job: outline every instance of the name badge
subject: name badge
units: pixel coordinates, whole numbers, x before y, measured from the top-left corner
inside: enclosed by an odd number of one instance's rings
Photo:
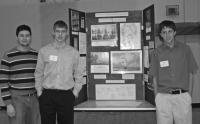
[[[58,60],[58,56],[52,55],[50,55],[49,58],[50,61],[57,61]]]
[[[168,67],[169,65],[169,61],[167,60],[165,61],[161,61],[160,63],[160,67]]]

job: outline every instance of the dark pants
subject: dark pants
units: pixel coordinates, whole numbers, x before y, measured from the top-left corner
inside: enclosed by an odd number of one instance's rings
[[[56,124],[56,117],[57,119],[58,124],[73,124],[74,118],[74,114],[73,110],[74,106],[74,102],[75,98],[71,90],[54,90],[44,89],[42,94],[39,98],[40,110],[42,124]]]

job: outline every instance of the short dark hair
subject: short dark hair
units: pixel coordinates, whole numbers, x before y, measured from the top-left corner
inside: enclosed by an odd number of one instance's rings
[[[173,29],[175,32],[176,30],[176,26],[174,22],[169,20],[165,20],[160,23],[158,28],[159,38],[161,41],[163,40],[161,36],[160,35],[161,32],[164,27],[167,27]]]
[[[16,30],[16,35],[17,37],[20,31],[25,31],[23,30],[29,31],[30,35],[32,35],[31,29],[28,25],[22,24],[24,25],[19,25]]]
[[[56,27],[64,28],[68,29],[68,25],[63,21],[61,20],[59,20],[55,22],[53,28],[54,32],[55,30]]]
[[[169,20],[166,20],[162,21],[159,25],[158,33],[162,33],[161,32],[164,27],[168,27],[174,29],[172,30],[176,31],[176,26],[174,22]]]

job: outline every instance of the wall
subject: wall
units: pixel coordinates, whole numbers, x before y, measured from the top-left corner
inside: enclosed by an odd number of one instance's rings
[[[1,29],[0,31],[0,35],[1,39],[0,44],[0,59],[2,56],[4,51],[5,51],[15,46],[16,44],[16,37],[15,32],[18,25],[25,24],[29,25],[32,29],[32,47],[36,49],[39,49],[41,45],[41,39],[40,24],[39,11],[39,7],[36,5],[3,5],[5,6],[0,6],[0,17],[1,15],[0,24]]]
[[[68,2],[66,3],[53,3],[45,4],[41,4],[40,8],[40,12],[38,13],[40,16],[41,31],[42,35],[41,37],[42,41],[42,46],[46,45],[47,44],[52,41],[52,34],[51,36],[53,29],[53,25],[56,20],[62,20],[66,22],[68,22],[68,17],[69,19],[68,12],[68,8],[76,8],[76,7],[74,2]]]
[[[16,44],[16,37],[15,33],[17,26],[22,24],[26,24],[30,26],[32,30],[32,45],[31,45],[34,49],[38,50],[44,45],[52,41],[52,35],[51,37],[53,23],[57,20],[61,19],[67,22],[68,20],[68,8],[70,7],[75,8],[75,4],[72,2],[56,3],[55,5],[54,3],[42,4],[32,3],[28,4],[16,3],[8,3],[4,2],[4,3],[0,5],[0,17],[1,15],[0,24],[1,29],[0,32],[1,41],[0,44],[0,58],[2,57],[4,52],[9,49],[15,46]]]
[[[156,5],[155,6],[155,22],[158,23],[164,19],[168,19],[172,20],[176,22],[199,22],[200,20],[200,13],[199,15],[200,7],[199,9],[200,1],[198,0],[79,0],[77,3],[77,8],[80,10],[88,12],[110,11],[114,11],[133,10],[142,10],[148,6],[152,4]],[[179,16],[169,17],[166,16],[166,5],[179,5]]]
[[[200,22],[200,12],[199,14],[200,10],[200,0],[185,0],[185,11],[184,9],[185,15],[185,22]]]

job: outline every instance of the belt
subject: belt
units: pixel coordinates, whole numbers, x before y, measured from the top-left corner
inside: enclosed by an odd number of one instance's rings
[[[36,93],[28,93],[30,94],[25,94],[21,96],[26,96],[30,97],[33,96],[37,96]]]
[[[72,89],[65,90],[55,89],[45,89],[44,87],[43,91],[48,92],[52,92],[56,93],[54,92],[60,93],[58,92],[62,93],[63,91],[63,93],[68,92],[70,91],[71,93]]]
[[[187,92],[187,90],[179,89],[175,89],[173,90],[172,91],[171,89],[170,94],[179,94]]]
[[[0,111],[6,110],[8,108],[5,106],[0,106]]]

